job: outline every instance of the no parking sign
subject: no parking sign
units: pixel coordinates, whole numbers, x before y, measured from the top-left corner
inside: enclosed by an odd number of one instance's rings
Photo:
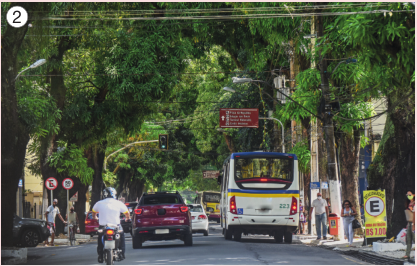
[[[364,198],[365,204],[364,203],[365,215],[365,219],[366,237],[369,238],[382,237],[386,237],[387,217],[386,218],[385,190],[381,190],[377,191],[373,190],[369,190],[367,191],[363,191]]]

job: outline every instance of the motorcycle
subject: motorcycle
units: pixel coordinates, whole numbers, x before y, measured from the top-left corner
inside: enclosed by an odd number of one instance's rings
[[[101,235],[103,243],[104,249],[103,248],[104,262],[108,265],[113,265],[115,260],[116,261],[120,261],[122,260],[121,256],[122,252],[119,248],[120,241],[120,237],[119,228],[117,225],[113,224],[107,224],[104,229],[99,229],[98,232]]]

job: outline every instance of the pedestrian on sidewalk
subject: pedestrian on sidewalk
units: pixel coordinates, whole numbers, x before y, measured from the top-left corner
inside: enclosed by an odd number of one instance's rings
[[[302,203],[302,201],[300,198],[299,203],[299,210],[300,214],[299,223],[299,234],[303,234],[304,228],[305,219],[304,212],[304,207]]]
[[[68,222],[64,221],[64,220],[59,211],[59,209],[57,205],[58,204],[58,200],[56,199],[54,199],[52,205],[48,207],[45,213],[45,217],[49,226],[51,235],[51,242],[49,245],[48,241],[48,237],[45,241],[45,246],[51,245],[52,246],[54,245],[55,231],[55,220],[57,213],[58,215],[58,216],[65,225]]]
[[[410,255],[412,244],[412,243],[415,239],[415,196],[413,191],[409,190],[408,190],[406,195],[407,197],[407,209],[411,211],[413,215],[413,218],[411,222],[407,220],[407,229],[406,242],[407,244],[406,253],[403,259],[410,259]]]
[[[343,203],[343,209],[341,215],[343,218],[344,231],[345,239],[347,239],[350,247],[353,247],[353,232],[352,223],[355,218],[356,212],[355,208],[354,208],[349,200],[345,200]]]
[[[316,224],[317,240],[320,240],[322,231],[323,231],[323,239],[327,239],[327,228],[326,224],[328,220],[327,219],[329,216],[329,211],[327,202],[324,198],[323,200],[320,191],[317,195],[317,199],[314,200],[310,209],[309,220],[311,220],[313,209],[315,209],[315,218]]]

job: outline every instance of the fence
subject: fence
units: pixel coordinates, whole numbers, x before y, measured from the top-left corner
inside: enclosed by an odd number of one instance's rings
[[[27,202],[25,201],[23,205],[23,218],[34,218],[38,219],[37,214],[39,215],[39,211],[37,210],[37,206],[35,202],[33,205],[29,202]]]

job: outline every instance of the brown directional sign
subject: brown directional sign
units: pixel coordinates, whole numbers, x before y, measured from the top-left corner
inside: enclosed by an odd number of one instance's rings
[[[203,171],[203,178],[217,178],[219,176],[220,172],[218,171]]]
[[[220,108],[220,128],[259,128],[259,109],[254,108],[240,109],[230,109]]]

